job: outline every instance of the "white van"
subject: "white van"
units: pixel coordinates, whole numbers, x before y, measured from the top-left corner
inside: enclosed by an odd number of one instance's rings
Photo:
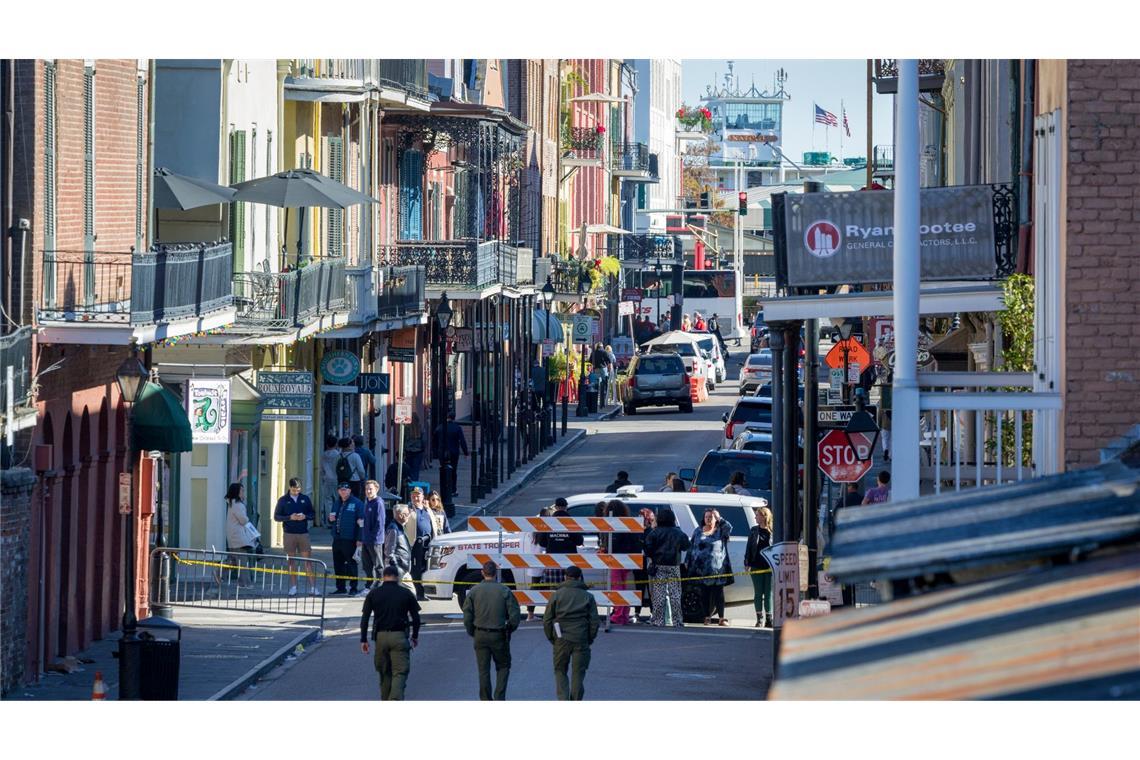
[[[586,493],[567,497],[569,515],[575,517],[591,517],[598,501],[618,499],[625,503],[635,518],[643,507],[656,512],[663,507],[669,507],[675,514],[678,527],[690,537],[701,522],[706,508],[714,507],[731,526],[729,554],[733,572],[744,572],[743,560],[749,532],[755,521],[753,509],[768,504],[764,499],[733,494],[645,491],[642,486],[627,486],[614,493]],[[461,608],[468,586],[454,586],[453,581],[478,582],[481,578],[479,564],[469,558],[470,553],[497,553],[500,543],[500,534],[489,531],[458,531],[436,537],[430,547],[427,570],[423,576],[424,592],[429,598],[448,599],[455,595]],[[725,590],[726,604],[750,602],[753,597],[752,584],[746,576],[739,576]],[[504,533],[501,538],[503,552],[529,552],[528,535],[519,533]],[[586,583],[604,588],[609,574],[603,570],[584,570],[583,575]],[[598,551],[596,535],[586,534],[581,553]],[[525,584],[528,578],[516,578],[509,569],[502,571],[502,581],[508,583],[519,582]]]

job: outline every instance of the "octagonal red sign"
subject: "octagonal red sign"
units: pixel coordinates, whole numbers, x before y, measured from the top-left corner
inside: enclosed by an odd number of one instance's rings
[[[870,453],[872,439],[862,433],[850,433],[851,444],[848,443],[848,437],[842,429],[831,430],[818,444],[818,460],[820,470],[834,482],[855,482],[862,478],[871,468],[872,464]],[[866,461],[860,461],[852,444],[857,448]]]

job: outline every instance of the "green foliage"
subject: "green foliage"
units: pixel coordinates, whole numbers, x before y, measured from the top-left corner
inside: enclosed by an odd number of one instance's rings
[[[1003,285],[1005,309],[997,314],[997,322],[1003,333],[1003,365],[997,370],[1008,372],[1034,372],[1034,280],[1030,275],[1016,274],[1006,279]],[[1016,415],[1022,415],[1023,433],[1021,459],[1024,465],[1032,465],[1032,412],[1011,411],[1003,414],[1001,437],[1003,465],[1014,466],[1014,451],[1016,447]],[[997,442],[991,437],[986,443],[987,452],[996,457]],[[1011,392],[1032,390],[1029,388],[1010,388]]]
[[[567,368],[567,355],[559,348],[554,354],[549,357],[549,374],[548,376],[550,380],[560,382],[566,378]]]
[[[621,264],[618,257],[607,255],[600,258],[600,269],[602,274],[615,279],[621,272]]]

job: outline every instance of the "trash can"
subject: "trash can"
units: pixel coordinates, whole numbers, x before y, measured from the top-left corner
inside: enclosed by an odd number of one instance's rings
[[[177,700],[180,664],[180,649],[181,627],[173,621],[163,617],[151,616],[138,622],[137,632],[134,637],[121,639],[118,655],[120,662],[120,673],[119,700]]]

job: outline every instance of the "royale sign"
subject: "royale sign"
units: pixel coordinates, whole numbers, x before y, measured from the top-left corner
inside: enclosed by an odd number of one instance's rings
[[[892,280],[894,235],[893,220],[893,191],[856,191],[844,193],[817,193],[783,196],[783,245],[777,244],[777,254],[785,259],[783,269],[784,286],[828,286],[844,284],[888,282]],[[997,275],[993,187],[988,185],[922,189],[920,193],[920,225],[921,277],[922,281],[995,279]]]

